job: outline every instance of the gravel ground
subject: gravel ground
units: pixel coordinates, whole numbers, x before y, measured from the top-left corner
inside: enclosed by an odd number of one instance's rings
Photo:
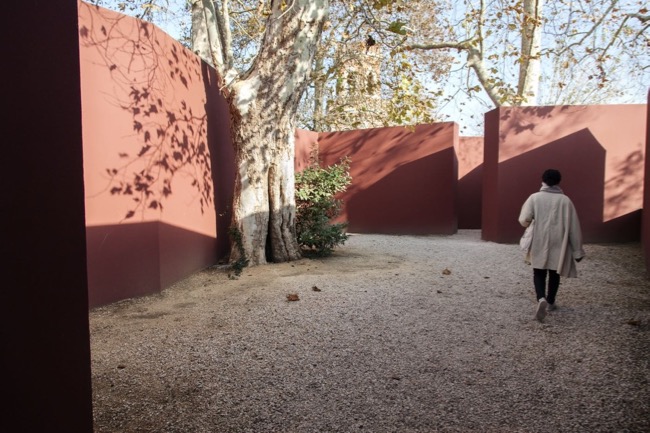
[[[579,279],[563,279],[557,301],[559,308],[540,323],[533,319],[535,306],[531,268],[525,265],[518,246],[480,241],[480,231],[466,230],[452,236],[410,236],[354,235],[331,258],[247,268],[239,279],[229,279],[226,269],[215,267],[199,272],[158,295],[125,301],[90,311],[95,432],[376,432],[650,432],[650,280],[646,278],[640,244],[586,245],[587,258],[578,265]],[[298,301],[289,301],[286,295],[297,295]]]

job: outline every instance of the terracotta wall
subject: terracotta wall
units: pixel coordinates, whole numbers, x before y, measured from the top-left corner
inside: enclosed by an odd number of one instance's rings
[[[311,156],[313,151],[318,151],[318,147],[319,133],[300,129],[295,130],[295,139],[294,143],[295,153],[295,163],[294,168],[297,173],[309,165],[311,161]]]
[[[613,105],[608,106],[504,107],[490,111],[485,116],[485,145],[483,194],[482,235],[485,240],[508,243],[517,241],[523,230],[517,220],[521,206],[529,194],[539,190],[542,172],[549,167],[559,169],[563,175],[561,186],[574,203],[580,216],[585,242],[621,242],[639,240],[643,197],[646,105]]]
[[[0,356],[3,374],[2,385],[3,402],[0,432],[93,432],[92,400],[86,268],[81,114],[80,107],[77,13],[77,0],[62,0],[55,2],[14,2],[4,5],[3,36],[3,99],[5,106],[2,131],[5,147],[0,162],[0,171],[5,188],[0,205],[2,220],[0,251],[2,257],[1,336]]]
[[[457,231],[457,163],[454,148],[458,143],[458,127],[454,122],[426,125],[419,125],[413,129],[401,127],[384,128],[325,133],[319,134],[319,147],[323,165],[329,165],[339,162],[341,158],[347,156],[351,158],[352,185],[341,196],[344,202],[343,213],[337,221],[348,221],[348,232],[359,233],[421,234],[451,234]]]
[[[484,141],[483,137],[460,137],[456,149],[455,148],[458,161],[458,229],[481,229],[482,202],[483,149]]]
[[[226,103],[216,89],[216,74],[191,52],[152,25],[105,9],[79,2],[80,57],[83,125],[89,294],[89,305],[93,307],[125,298],[157,292],[195,271],[215,263],[219,257],[226,255],[228,246],[227,231],[234,178],[233,148],[229,136],[229,116]]]
[[[646,136],[645,147],[646,154],[645,167],[645,179],[643,193],[643,227],[642,232],[643,250],[645,253],[646,272],[650,272],[650,163],[647,156],[650,155],[650,89],[648,92],[648,105],[646,108]]]

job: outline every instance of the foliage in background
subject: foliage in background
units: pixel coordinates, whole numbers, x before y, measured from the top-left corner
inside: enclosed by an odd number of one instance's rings
[[[296,174],[296,229],[299,243],[303,250],[303,254],[307,256],[326,256],[331,254],[336,246],[344,244],[348,237],[346,231],[347,223],[340,223],[332,224],[331,220],[340,214],[342,201],[336,198],[337,194],[346,190],[351,182],[351,177],[349,172],[350,160],[346,158],[341,160],[340,163],[324,168],[320,168],[317,157],[313,157],[309,166],[302,171]]]
[[[409,3],[409,19],[398,29],[405,30],[402,49],[449,53],[457,59],[450,78],[452,85],[444,84],[444,99],[436,101],[440,108],[449,103],[454,117],[448,120],[459,121],[460,113],[467,115],[464,105],[482,113],[496,106],[637,103],[644,103],[650,80],[650,40],[649,36],[650,18],[646,0],[594,0],[586,1],[564,0],[511,0],[507,2],[491,0],[431,0],[412,5],[418,7],[425,3],[437,5],[445,13],[432,15],[422,8],[419,12]],[[429,29],[434,29],[438,34],[431,34]]]
[[[641,0],[508,0],[330,0],[330,23],[326,25],[315,61],[311,87],[304,96],[299,111],[298,127],[319,131],[326,131],[421,123],[439,120],[460,122],[461,132],[482,133],[483,113],[497,105],[645,103],[650,82],[650,39],[647,34],[650,24],[647,1]],[[257,37],[263,29],[265,0],[240,0],[230,5],[234,12],[232,23],[236,62],[249,65],[256,50]],[[163,20],[163,15],[180,18],[187,5],[187,0],[89,0],[149,20],[163,27],[171,24],[171,19]],[[366,71],[364,82],[369,83],[367,72],[373,72],[377,86],[349,86],[350,71]],[[537,42],[533,35],[541,29],[538,51],[524,49],[522,41]],[[523,98],[525,83],[540,90],[536,95]],[[541,63],[539,74],[525,67]],[[372,37],[374,50],[367,50],[368,37]],[[187,18],[180,36],[186,32]]]
[[[426,83],[443,80],[450,67],[451,57],[445,53],[420,51],[398,52],[394,49],[403,42],[402,30],[391,21],[402,23],[407,19],[409,8],[393,1],[355,0],[332,0],[330,7],[330,21],[323,32],[312,75],[312,85],[303,99],[299,113],[299,127],[319,131],[334,131],[426,123],[439,120],[435,114],[437,95]],[[437,14],[436,8],[424,0],[410,0],[409,5],[428,3],[428,13]]]

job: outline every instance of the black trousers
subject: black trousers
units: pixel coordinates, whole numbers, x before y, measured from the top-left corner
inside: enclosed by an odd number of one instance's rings
[[[546,298],[546,301],[550,304],[554,304],[559,287],[560,281],[560,276],[556,271],[552,270],[540,269],[534,268],[534,283],[537,299]],[[546,289],[546,285],[547,273],[548,275],[548,292]]]

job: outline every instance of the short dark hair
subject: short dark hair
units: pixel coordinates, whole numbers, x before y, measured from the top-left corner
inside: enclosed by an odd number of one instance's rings
[[[554,169],[548,169],[543,173],[542,178],[542,180],[545,184],[549,186],[553,186],[559,184],[562,178],[561,174],[558,170]]]

